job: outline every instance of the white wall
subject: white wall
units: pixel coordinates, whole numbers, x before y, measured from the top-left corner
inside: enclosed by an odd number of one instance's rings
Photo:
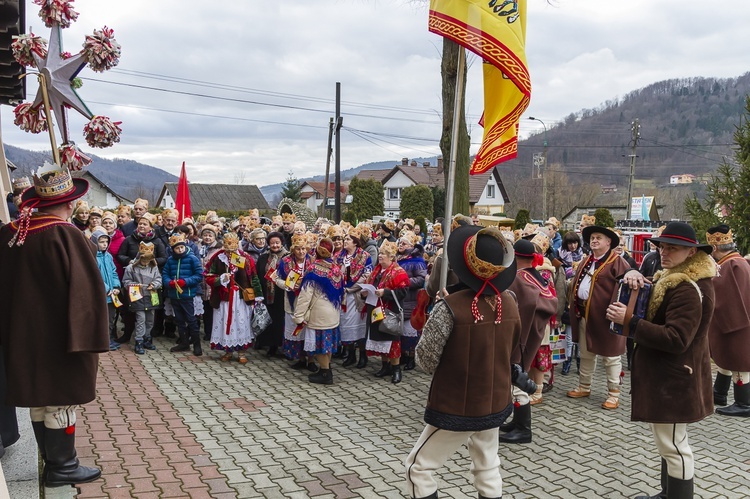
[[[175,206],[175,202],[171,196],[170,192],[167,190],[162,200],[161,205],[160,205],[162,209],[169,208],[174,208]]]
[[[490,175],[487,184],[484,189],[480,198],[474,205],[473,212],[490,214],[504,212],[504,200],[500,189],[495,180],[494,175]],[[494,186],[494,197],[490,198],[487,197],[487,185]]]
[[[395,189],[409,187],[415,184],[413,181],[401,171],[397,171],[388,181],[384,186],[384,207],[386,215],[399,216],[400,210],[400,198],[392,200],[389,196],[389,189]]]

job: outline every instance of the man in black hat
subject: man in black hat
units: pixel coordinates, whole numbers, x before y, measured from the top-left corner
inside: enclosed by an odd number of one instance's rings
[[[0,274],[10,286],[0,286],[0,341],[3,345],[7,385],[6,403],[19,407],[29,407],[33,430],[45,466],[44,483],[50,487],[88,482],[100,478],[100,469],[79,466],[75,446],[76,406],[92,401],[96,396],[96,383],[99,353],[109,351],[108,318],[105,289],[95,260],[96,247],[68,220],[72,214],[75,201],[87,192],[89,185],[85,179],[71,178],[70,171],[46,164],[34,176],[34,187],[23,192],[20,219],[0,229]]]
[[[717,415],[750,417],[750,318],[747,313],[750,309],[750,264],[737,252],[731,228],[725,224],[707,229],[706,240],[713,248],[712,256],[721,268],[719,274],[713,281],[716,295],[726,297],[722,300],[717,301],[709,331],[709,340],[711,356],[717,366],[717,374],[714,386],[714,405],[726,406],[728,402],[727,398],[730,384],[734,386],[734,403],[727,407],[721,407],[716,410]]]
[[[584,243],[589,246],[591,252],[579,265],[573,280],[573,286],[569,301],[570,316],[573,340],[579,344],[580,352],[580,370],[578,387],[568,392],[567,396],[573,398],[589,397],[591,393],[591,386],[598,356],[602,358],[606,370],[608,395],[602,405],[602,409],[615,410],[619,405],[622,365],[621,357],[626,351],[626,342],[624,337],[617,336],[609,333],[609,322],[605,317],[605,309],[609,305],[620,276],[630,269],[629,264],[612,250],[619,245],[619,236],[612,230],[601,226],[591,225],[584,228],[582,232]]]
[[[615,302],[606,309],[607,320],[627,326],[622,329],[635,340],[631,386],[631,421],[649,422],[661,461],[661,492],[654,497],[688,499],[693,497],[694,457],[688,442],[687,424],[701,420],[713,412],[708,332],[713,313],[715,296],[712,278],[716,276],[716,265],[709,255],[712,250],[711,246],[698,244],[694,229],[684,222],[670,222],[660,236],[650,240],[659,247],[663,271],[655,274],[646,317],[628,316],[626,304]],[[634,290],[642,286],[644,279],[638,271],[632,270],[625,275],[625,282]]]
[[[481,498],[498,498],[503,494],[498,453],[498,427],[510,413],[512,407],[511,384],[520,384],[529,394],[537,388],[516,365],[513,370],[510,355],[520,336],[520,319],[516,302],[507,289],[517,274],[512,247],[496,227],[467,226],[456,229],[450,236],[447,249],[448,261],[459,280],[450,295],[436,304],[425,326],[416,351],[416,363],[433,376],[424,417],[426,426],[406,461],[406,476],[408,495],[415,498],[437,498],[437,484],[433,475],[458,448],[467,443],[472,460],[473,483]]]
[[[513,245],[518,269],[516,278],[508,289],[516,294],[521,321],[521,336],[513,351],[512,362],[521,365],[525,373],[530,371],[545,335],[549,336],[549,321],[556,311],[558,302],[553,284],[543,277],[536,268],[544,263],[540,249],[527,239],[521,239]],[[526,392],[517,387],[513,387],[514,408],[513,413],[513,421],[500,427],[500,431],[507,432],[499,436],[499,441],[503,443],[528,443],[532,442],[531,421],[531,400]],[[540,379],[535,379],[538,389],[542,388],[543,374]]]

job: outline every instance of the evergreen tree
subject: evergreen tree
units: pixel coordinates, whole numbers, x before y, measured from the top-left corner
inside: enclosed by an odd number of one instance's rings
[[[615,223],[613,218],[609,210],[605,208],[599,208],[595,211],[594,215],[596,219],[596,225],[602,227],[610,228],[614,228]]]
[[[705,199],[702,203],[695,195],[686,201],[686,208],[691,217],[691,221],[700,239],[705,241],[705,232],[708,227],[721,223],[729,225],[733,231],[738,249],[743,254],[750,250],[750,96],[745,97],[745,112],[735,130],[734,140],[737,145],[735,149],[735,160],[732,164],[724,160],[708,185]]]
[[[514,229],[522,229],[527,225],[525,224],[531,223],[531,219],[530,215],[529,210],[524,209],[520,209],[517,214],[515,220]]]
[[[380,216],[384,214],[384,199],[383,186],[379,181],[371,179],[363,180],[355,177],[350,181],[349,188],[349,192],[352,196],[352,200],[348,211],[356,220],[361,221],[367,219],[371,219],[376,216]]]
[[[301,202],[301,188],[299,180],[295,177],[294,172],[290,170],[281,191],[282,198],[290,199],[296,202]]]
[[[436,217],[445,217],[445,189],[440,186],[435,186],[431,188],[433,196],[433,215]]]
[[[401,194],[400,209],[400,215],[401,219],[410,218],[414,219],[421,216],[425,219],[433,220],[433,197],[431,189],[424,185],[414,185],[403,189]]]

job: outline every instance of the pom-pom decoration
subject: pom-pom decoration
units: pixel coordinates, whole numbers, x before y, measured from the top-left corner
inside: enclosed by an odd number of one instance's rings
[[[36,67],[36,62],[33,56],[34,53],[41,58],[45,58],[47,54],[47,40],[32,33],[12,37],[14,41],[12,42],[11,47],[13,55],[18,63],[25,67]]]
[[[92,159],[81,152],[74,143],[63,144],[59,149],[62,168],[67,168],[73,171],[79,171],[92,163]]]
[[[110,147],[115,143],[119,142],[122,130],[119,126],[122,122],[112,122],[109,118],[102,116],[95,116],[84,128],[84,132],[86,141],[91,147],[102,148]]]
[[[41,106],[34,108],[31,103],[22,103],[14,108],[14,113],[15,117],[14,122],[18,127],[27,132],[35,134],[47,131],[48,127],[47,121],[43,111],[43,107]]]
[[[34,0],[34,4],[41,6],[39,15],[46,27],[50,28],[57,24],[62,28],[66,28],[70,26],[72,22],[76,21],[78,17],[79,13],[72,8],[72,0]]]
[[[116,66],[119,62],[119,58],[121,54],[121,45],[115,40],[113,30],[106,26],[101,30],[94,30],[93,35],[87,35],[83,47],[83,51],[84,57],[93,71],[98,72],[103,72]]]

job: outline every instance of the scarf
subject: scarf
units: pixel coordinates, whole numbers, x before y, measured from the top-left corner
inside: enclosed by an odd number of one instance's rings
[[[326,299],[336,307],[340,307],[343,291],[343,277],[339,265],[335,264],[331,258],[325,259],[319,258],[309,266],[308,272],[304,275],[301,289],[307,286],[314,285],[325,295]]]

